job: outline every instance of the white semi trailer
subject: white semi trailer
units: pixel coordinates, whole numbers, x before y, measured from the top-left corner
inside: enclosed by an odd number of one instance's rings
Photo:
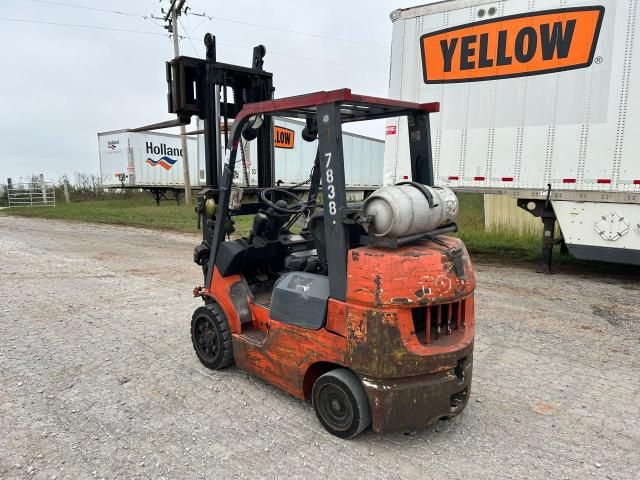
[[[431,115],[435,183],[461,191],[508,195],[518,199],[518,205],[544,220],[543,269],[550,269],[555,221],[559,222],[564,241],[572,254],[583,259],[640,264],[640,0],[502,0],[450,0],[394,11],[390,88],[390,97],[414,102],[441,101],[441,113]],[[406,121],[394,120],[387,123],[384,182],[389,185],[406,179],[410,171]]]
[[[135,132],[120,130],[98,134],[99,154],[102,185],[108,188],[141,188],[151,191],[158,202],[173,193],[174,198],[179,201],[184,185],[182,162],[183,154],[179,135],[154,132]],[[299,184],[308,180],[315,158],[318,141],[307,142],[302,139],[302,131],[306,123],[290,119],[276,118],[274,122],[274,152],[275,180],[279,185],[288,186]],[[382,183],[384,156],[384,141],[351,133],[343,132],[343,147],[346,163],[347,188],[351,191],[370,192],[378,188]],[[191,187],[197,190],[205,183],[204,160],[204,135],[188,136],[187,143]],[[249,178],[249,185],[257,185],[257,170],[251,159],[257,159],[256,142],[247,142],[243,147],[242,161],[236,163],[236,184],[244,186]]]
[[[274,147],[275,181],[285,186],[300,183],[309,179],[310,172],[313,166],[318,146],[318,141],[308,142],[303,140],[302,132],[306,124],[302,121],[285,118],[274,118]],[[374,191],[382,184],[385,145],[383,140],[343,131],[343,151],[345,159],[345,172],[347,189],[351,191]],[[253,185],[257,184],[257,174],[255,169],[249,169],[249,177]],[[257,158],[256,142],[250,142],[250,158]]]
[[[99,133],[98,138],[101,179],[103,187],[120,187],[124,186],[149,187],[184,187],[184,182],[182,162],[183,158],[180,136],[170,134],[151,132],[136,133],[125,130]],[[188,137],[187,143],[191,185],[198,185],[198,163],[197,139]]]

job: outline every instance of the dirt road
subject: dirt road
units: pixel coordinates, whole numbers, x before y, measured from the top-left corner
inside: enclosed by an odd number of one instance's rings
[[[0,215],[0,478],[70,479],[325,478],[489,479],[512,478],[640,478],[640,276],[620,278],[581,273],[538,276],[528,267],[478,263],[477,267],[477,334],[473,390],[470,404],[461,416],[422,431],[380,436],[369,432],[348,443],[329,436],[319,425],[311,407],[234,368],[219,372],[208,371],[197,362],[189,340],[189,318],[200,302],[191,298],[192,287],[201,282],[200,271],[190,260],[196,237],[130,228],[14,218]]]

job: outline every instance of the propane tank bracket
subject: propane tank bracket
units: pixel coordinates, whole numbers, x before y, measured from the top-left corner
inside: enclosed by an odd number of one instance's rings
[[[424,185],[418,182],[408,181],[396,184],[396,186],[409,185],[413,186],[417,189],[427,198],[428,204],[430,208],[434,208],[439,206],[438,204],[434,204],[433,197],[431,193]]]

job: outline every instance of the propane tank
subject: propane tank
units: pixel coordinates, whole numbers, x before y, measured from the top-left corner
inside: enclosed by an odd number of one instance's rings
[[[408,182],[392,186],[383,187],[377,190],[364,201],[363,208],[364,215],[373,217],[372,225],[375,236],[381,237],[398,238],[431,231],[456,220],[459,208],[457,197],[453,191],[445,187],[430,187],[412,182]],[[431,197],[431,207],[429,197]]]

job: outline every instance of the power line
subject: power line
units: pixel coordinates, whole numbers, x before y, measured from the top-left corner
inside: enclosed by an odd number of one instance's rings
[[[201,18],[200,19],[197,24],[193,26],[188,18],[188,15],[185,11],[185,19],[188,23],[189,28],[194,31],[197,31],[198,29],[202,24],[203,23],[209,19],[203,14],[204,15],[196,14],[192,14],[192,16],[196,16]]]
[[[0,17],[0,21],[4,21],[24,23],[29,23],[49,25],[81,28],[102,30],[134,33],[167,37],[168,35],[164,33],[156,32],[142,31],[138,30],[117,28],[92,25],[74,24],[59,22],[43,21],[28,19],[19,19],[3,17]]]
[[[359,45],[379,48],[390,50],[389,46],[362,41],[348,39],[311,32],[306,32],[268,25],[249,22],[227,18],[209,15],[205,13],[197,16],[203,16],[207,18],[211,21],[216,20],[218,21],[278,31],[299,35]],[[129,16],[140,18],[147,20],[153,17],[152,16],[123,11],[113,10],[101,8],[90,7],[74,4],[49,0],[30,0],[33,2],[56,6],[81,9]]]
[[[204,14],[211,20],[216,20],[231,23],[238,24],[260,28],[280,31],[312,37],[332,40],[347,43],[357,44],[359,45],[380,48],[390,50],[390,47],[384,45],[361,41],[341,38],[310,32],[306,32],[278,27],[260,24],[215,16],[211,16]]]
[[[23,23],[28,23],[91,29],[141,34],[167,37],[168,35],[164,33],[100,26],[92,25],[74,24],[59,22],[43,21],[28,19],[19,19],[4,17],[0,17],[0,21],[5,21]],[[389,73],[385,70],[355,65],[346,64],[283,53],[275,51],[268,51],[271,55],[330,65],[351,69],[370,71],[381,73]],[[253,48],[245,46],[216,41],[217,44],[234,48],[246,50],[253,50]],[[187,36],[180,37],[192,40],[201,40],[196,38]]]
[[[105,13],[109,13],[148,19],[150,16],[130,12],[114,10],[106,9],[101,8],[89,7],[82,5],[72,4],[47,0],[31,0],[32,2],[50,5],[55,6],[60,6],[87,10],[100,12]]]
[[[199,56],[199,53],[194,44],[192,40],[192,37],[187,36],[186,38],[188,39],[194,52],[197,55],[195,56]],[[180,18],[177,19],[185,32],[188,32],[188,30]]]
[[[267,53],[273,55],[285,57],[294,59],[307,61],[343,67],[346,68],[370,71],[382,73],[386,74],[389,73],[385,70],[368,67],[361,66],[357,65],[352,65],[329,61],[316,59],[305,57],[287,54],[270,50],[268,48]],[[216,44],[227,46],[232,48],[236,48],[248,50],[253,50],[253,48],[246,47],[222,42],[218,42],[216,39]]]
[[[374,68],[355,65],[341,64],[343,63],[315,59],[283,53],[267,49],[268,54],[280,56],[299,60],[308,61],[337,66],[345,68],[355,69],[378,72],[387,74],[387,71]],[[254,48],[222,42],[216,41],[217,44],[228,47],[246,50],[252,50]],[[193,49],[198,56],[198,51],[192,41],[197,39],[186,35],[179,37],[188,39]],[[186,33],[187,29],[181,19],[179,21]]]

